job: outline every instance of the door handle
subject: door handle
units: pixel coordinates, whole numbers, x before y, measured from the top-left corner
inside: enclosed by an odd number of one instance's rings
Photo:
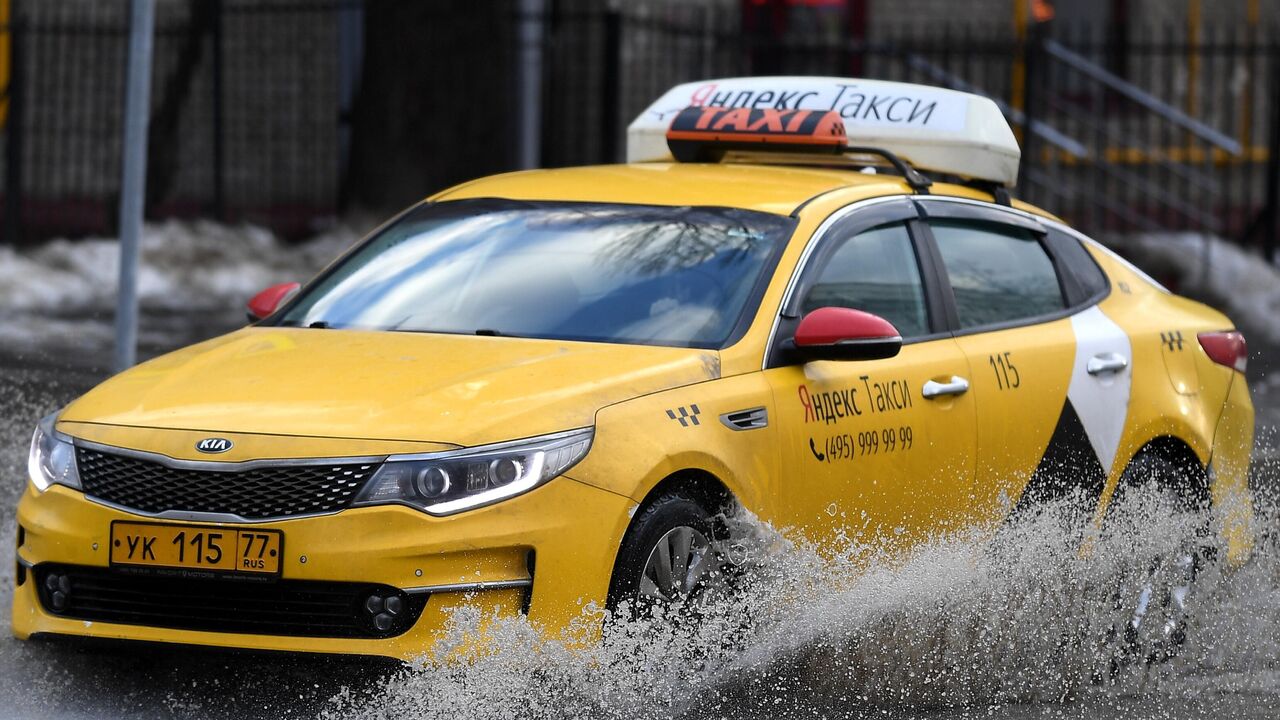
[[[923,397],[927,399],[932,399],[937,397],[962,394],[969,389],[969,383],[964,377],[952,375],[950,382],[942,383],[930,380],[925,383],[922,390]]]
[[[1125,369],[1128,365],[1128,361],[1123,355],[1113,352],[1104,352],[1096,355],[1089,359],[1086,368],[1087,372],[1092,375],[1098,375],[1106,373],[1116,373]]]

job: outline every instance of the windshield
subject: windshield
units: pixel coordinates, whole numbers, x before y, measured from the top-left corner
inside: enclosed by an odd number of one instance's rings
[[[758,302],[765,276],[794,225],[792,219],[740,209],[564,203],[535,203],[499,200],[467,200],[419,206],[345,258],[291,304],[277,320],[279,325],[513,336],[709,348],[723,347],[735,334],[739,322]]]

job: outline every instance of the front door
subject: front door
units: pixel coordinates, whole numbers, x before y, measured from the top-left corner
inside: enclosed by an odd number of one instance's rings
[[[928,263],[922,265],[913,238],[914,219],[864,227],[855,214],[822,237],[787,306],[775,342],[785,343],[800,316],[821,306],[848,307],[874,313],[892,322],[905,340],[897,357],[872,361],[816,361],[770,367],[765,373],[774,393],[782,455],[779,504],[785,524],[805,530],[814,540],[906,543],[966,520],[971,512],[975,444],[973,399],[968,390],[970,367],[961,349],[948,333],[936,332],[940,314],[925,280],[933,271]]]

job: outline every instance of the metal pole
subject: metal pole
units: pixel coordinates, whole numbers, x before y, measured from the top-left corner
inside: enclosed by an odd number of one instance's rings
[[[10,36],[9,48],[10,56],[7,107],[4,227],[4,240],[14,247],[21,243],[23,231],[22,213],[23,199],[23,130],[25,107],[25,60],[24,55],[25,25],[19,23],[15,14],[11,14],[8,31]]]
[[[1260,218],[1265,222],[1263,252],[1267,261],[1275,263],[1278,244],[1280,244],[1280,53],[1273,42],[1269,48],[1271,55],[1269,64],[1271,91],[1266,101],[1270,104],[1268,115],[1270,126],[1269,131],[1265,186],[1266,198]]]
[[[1024,194],[1029,185],[1028,176],[1029,170],[1035,163],[1034,152],[1038,149],[1033,142],[1034,134],[1031,130],[1033,123],[1038,120],[1037,108],[1040,75],[1043,71],[1040,66],[1043,59],[1041,55],[1043,39],[1040,23],[1032,23],[1024,32],[1022,60],[1022,78],[1021,99],[1023,104],[1022,147],[1018,179],[1020,191]]]
[[[616,7],[610,6],[605,11],[603,17],[603,55],[601,67],[600,150],[601,161],[605,163],[618,163],[618,133],[617,121],[620,102],[622,14]]]
[[[540,163],[543,44],[543,33],[545,18],[545,0],[520,0],[518,5],[519,47],[517,66],[517,77],[519,97],[518,164],[521,169],[537,168]]]
[[[135,364],[138,315],[136,288],[138,257],[145,193],[148,123],[150,111],[150,89],[154,20],[154,0],[130,0],[130,32],[122,165],[123,169],[120,205],[120,252],[118,297],[116,319],[116,371],[124,370]]]
[[[224,8],[222,0],[210,0],[214,5],[214,15],[211,38],[212,59],[212,139],[213,171],[213,215],[219,221],[226,221],[225,190],[224,113],[223,98],[223,12]]]

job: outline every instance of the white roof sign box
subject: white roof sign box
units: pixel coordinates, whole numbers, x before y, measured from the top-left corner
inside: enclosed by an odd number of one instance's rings
[[[978,95],[922,85],[886,81],[819,77],[754,77],[709,80],[678,85],[665,93],[633,121],[627,131],[627,162],[673,161],[665,136],[673,117],[688,106],[764,108],[836,111],[841,115],[851,145],[880,148],[894,153],[917,168],[1012,186],[1016,183],[1020,151],[1011,128],[994,102]]]

